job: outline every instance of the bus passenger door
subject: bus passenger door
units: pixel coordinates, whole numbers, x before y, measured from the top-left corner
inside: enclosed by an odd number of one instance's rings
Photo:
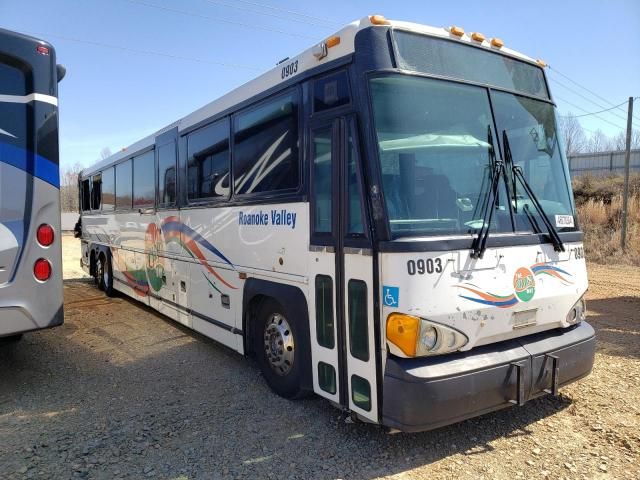
[[[376,341],[374,305],[373,258],[363,206],[362,178],[354,118],[348,116],[334,119],[329,123],[313,128],[310,133],[311,224],[310,275],[311,294],[309,303],[311,326],[314,389],[317,393],[342,405],[366,419],[378,422],[378,394],[377,369],[379,354]]]

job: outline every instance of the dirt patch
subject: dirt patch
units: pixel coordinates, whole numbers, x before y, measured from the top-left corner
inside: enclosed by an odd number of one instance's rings
[[[272,395],[253,364],[225,348],[170,321],[138,303],[125,298],[107,299],[88,282],[72,281],[65,283],[65,326],[24,336],[22,343],[0,347],[0,479],[45,478],[155,478],[170,479],[255,478],[345,479],[498,478],[635,478],[640,478],[640,305],[640,271],[635,268],[596,266],[589,266],[591,286],[588,297],[589,319],[598,332],[598,350],[593,375],[563,389],[560,398],[547,397],[432,432],[389,435],[377,426],[346,423],[344,415],[319,397],[293,402]]]

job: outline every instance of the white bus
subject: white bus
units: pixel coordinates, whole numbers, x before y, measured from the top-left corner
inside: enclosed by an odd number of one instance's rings
[[[64,77],[64,68],[56,64],[55,50],[49,43],[18,33],[0,29],[0,340],[18,340],[26,332],[60,325],[63,321],[63,297],[60,220],[57,83]]]
[[[256,357],[267,384],[288,399],[313,391],[360,419],[404,431],[430,429],[541,396],[590,373],[594,359],[594,331],[584,320],[587,283],[581,233],[578,229],[566,159],[558,134],[554,105],[541,64],[477,33],[467,35],[459,27],[435,28],[373,16],[354,22],[318,44],[215,101],[82,172],[82,263],[108,295],[120,291],[241,353]]]

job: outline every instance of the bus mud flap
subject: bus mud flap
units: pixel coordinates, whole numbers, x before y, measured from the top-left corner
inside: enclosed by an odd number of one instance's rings
[[[554,396],[558,396],[559,386],[559,366],[558,357],[547,353],[544,357],[545,364],[547,361],[551,361],[551,387],[547,389],[544,389],[544,392],[551,394]]]
[[[524,405],[526,401],[525,394],[525,384],[524,379],[525,371],[525,364],[521,362],[513,363],[509,364],[514,368],[516,376],[516,399],[510,399],[509,402],[513,404],[520,406]]]

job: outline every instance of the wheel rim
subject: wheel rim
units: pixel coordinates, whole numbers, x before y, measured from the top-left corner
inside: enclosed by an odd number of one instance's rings
[[[103,266],[102,271],[103,269],[103,275],[105,288],[108,288],[109,286],[109,269]]]
[[[99,285],[104,276],[104,266],[102,261],[100,261],[98,262],[96,280]]]
[[[295,349],[293,333],[290,326],[285,317],[278,313],[270,315],[264,330],[264,347],[267,360],[270,366],[275,373],[281,376],[287,375],[291,370],[293,366]]]

